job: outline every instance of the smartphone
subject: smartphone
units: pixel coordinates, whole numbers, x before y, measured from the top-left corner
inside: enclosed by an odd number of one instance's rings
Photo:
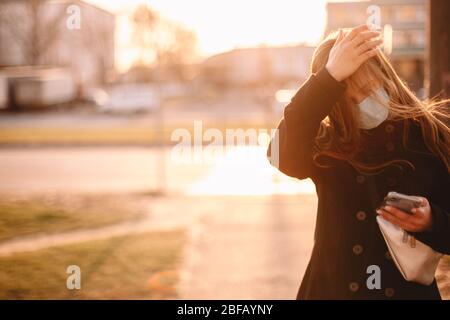
[[[405,195],[403,194],[391,191],[385,197],[381,206],[382,207],[387,205],[398,208],[399,209],[407,213],[412,214],[411,210],[414,208],[420,207],[422,203],[421,197]]]

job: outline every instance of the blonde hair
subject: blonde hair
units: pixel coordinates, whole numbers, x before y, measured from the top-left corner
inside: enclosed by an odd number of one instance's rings
[[[436,99],[421,101],[399,77],[380,49],[377,54],[362,64],[355,74],[369,75],[382,85],[390,97],[387,107],[393,119],[411,119],[419,124],[424,141],[429,151],[440,158],[450,173],[450,137],[448,100],[440,100]],[[409,161],[402,159],[396,159],[376,164],[369,164],[357,159],[357,155],[360,147],[361,135],[357,121],[357,115],[351,101],[345,96],[332,109],[327,118],[322,121],[316,141],[316,151],[314,159],[319,166],[326,166],[319,161],[325,156],[347,161],[360,172],[369,173],[376,172],[392,164],[400,166],[404,164],[414,167]],[[311,65],[311,72],[315,73],[325,66],[328,60],[329,54],[337,38],[337,33],[333,32],[315,50]],[[408,121],[405,121],[403,144],[407,149]],[[344,81],[350,83],[355,82],[356,77],[352,76]],[[368,88],[368,94],[374,94],[374,88]]]

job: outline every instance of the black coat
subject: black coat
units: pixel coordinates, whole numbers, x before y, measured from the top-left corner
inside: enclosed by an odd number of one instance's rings
[[[345,84],[338,82],[323,68],[317,74],[313,74],[302,86],[285,109],[284,116],[278,127],[279,159],[270,150],[275,145],[275,134],[268,149],[269,160],[285,174],[300,179],[311,178],[315,184],[318,197],[318,205],[314,245],[311,258],[296,299],[439,299],[440,295],[435,280],[429,287],[404,280],[391,258],[376,221],[376,208],[389,190],[411,195],[419,195],[427,198],[431,204],[433,221],[433,228],[431,232],[413,234],[416,238],[443,253],[450,254],[450,181],[448,172],[441,160],[429,152],[424,143],[419,125],[412,120],[399,120],[395,121],[388,119],[376,128],[362,131],[361,158],[371,162],[402,158],[408,160],[415,166],[415,170],[392,166],[373,176],[361,174],[346,161],[333,160],[331,168],[323,168],[316,165],[312,159],[314,144],[320,123],[330,111],[333,105],[342,97],[345,90]],[[381,289],[368,289],[366,283],[368,276],[367,267],[371,265],[378,265],[381,270]],[[410,124],[407,148],[402,145],[403,129],[406,121]]]

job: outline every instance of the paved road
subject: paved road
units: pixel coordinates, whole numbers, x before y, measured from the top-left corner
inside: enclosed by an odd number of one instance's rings
[[[219,195],[228,194],[253,195],[314,193],[314,187],[310,181],[300,183],[281,174],[271,167],[265,157],[265,148],[257,147],[235,147],[222,154],[216,152],[213,157],[204,151],[197,162],[192,155],[190,162],[180,157],[170,147],[163,151],[157,148],[131,147],[70,147],[66,148],[21,148],[0,149],[0,192],[121,192],[125,193],[153,191],[161,186],[165,187],[170,194]]]

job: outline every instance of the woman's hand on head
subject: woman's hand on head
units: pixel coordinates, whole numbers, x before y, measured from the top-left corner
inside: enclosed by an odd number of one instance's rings
[[[376,38],[380,36],[380,32],[374,31],[370,31],[366,25],[361,25],[353,29],[345,35],[344,32],[340,29],[338,37],[333,47],[330,52],[326,68],[331,75],[338,81],[344,80],[350,76],[367,60],[376,55],[379,46],[382,42],[382,40]]]
[[[383,217],[386,220],[398,226],[407,231],[412,232],[424,232],[432,230],[432,217],[431,208],[429,203],[427,199],[422,197],[422,204],[417,208],[412,209],[412,214],[407,213],[401,210],[391,206],[386,206],[381,208],[377,210],[377,213]]]

